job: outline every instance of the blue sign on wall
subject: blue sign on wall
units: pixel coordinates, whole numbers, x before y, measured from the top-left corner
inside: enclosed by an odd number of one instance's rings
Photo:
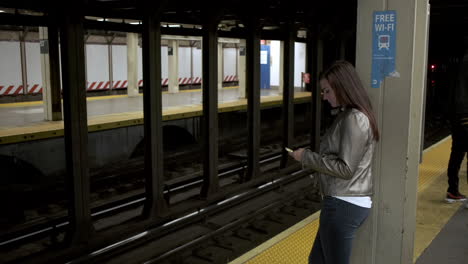
[[[372,61],[371,84],[372,88],[379,88],[382,82],[386,76],[397,76],[398,74],[395,69],[396,43],[396,26],[397,18],[396,11],[375,11],[373,14],[373,36]]]
[[[261,73],[260,88],[263,89],[270,89],[270,46],[268,45],[261,45],[260,58],[260,67]]]

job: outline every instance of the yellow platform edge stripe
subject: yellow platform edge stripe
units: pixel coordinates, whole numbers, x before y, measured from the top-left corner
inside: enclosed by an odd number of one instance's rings
[[[5,144],[9,144],[63,136],[63,121],[55,121],[53,122],[45,122],[35,126],[18,127],[5,129],[0,129],[0,145]],[[143,111],[136,112],[118,113],[114,114],[90,117],[88,120],[88,131],[93,132],[143,124]],[[163,121],[182,119],[200,116],[203,115],[202,105],[197,105],[193,106],[182,106],[179,110],[169,109],[163,111]],[[247,110],[247,99],[240,100],[219,104],[218,113],[223,113],[243,110]],[[267,96],[261,98],[261,102],[260,106],[262,109],[275,106],[282,105],[282,96]],[[299,92],[295,94],[294,103],[299,104],[311,101],[311,92]],[[102,120],[108,117],[113,117],[110,119],[118,119],[114,121]]]
[[[228,263],[233,264],[238,264],[245,263],[265,251],[271,248],[298,231],[302,229],[307,227],[307,226],[316,224],[317,226],[315,230],[319,229],[318,228],[318,219],[320,215],[320,211],[317,212],[304,219],[298,223],[287,229],[282,232],[271,239],[263,243],[254,249],[248,252],[236,259]]]
[[[4,103],[0,103],[0,108],[12,108],[16,107],[33,106],[42,105],[44,101],[28,101],[30,102],[26,102]],[[111,95],[93,96],[87,97],[86,100],[89,101],[104,100],[108,99],[121,98],[128,97],[128,95],[126,94],[119,94],[115,95]],[[186,90],[179,90],[178,92],[182,93],[199,92],[203,90],[201,89],[188,89]],[[236,89],[240,87],[238,86],[230,86],[226,87],[223,87],[223,89]],[[143,96],[143,93],[139,93],[138,96]],[[165,91],[161,94],[165,94],[169,92]]]
[[[318,227],[320,210],[292,227],[286,230],[252,250],[234,260],[229,264],[238,264],[243,263],[254,264],[295,263],[306,263],[308,255],[311,249]],[[449,136],[427,149],[423,153],[423,161],[420,165],[418,179],[418,198],[423,189],[438,179],[445,180],[440,178],[446,173],[448,158],[450,153],[451,137]],[[424,250],[432,241],[446,223],[454,214],[460,205],[452,204],[449,212],[444,215],[444,217],[439,217],[441,222],[437,232],[433,232],[430,236],[424,235],[422,239],[414,240],[415,244],[419,243],[424,244],[422,249],[415,249],[414,254],[414,262],[421,255]],[[420,219],[416,219],[418,225],[415,231],[415,237],[422,232],[420,225],[424,222]],[[436,186],[444,189],[447,186]],[[420,201],[418,201],[418,211],[423,209],[419,209],[419,205]],[[275,254],[281,257],[274,257]],[[304,240],[298,242],[297,240]]]
[[[447,136],[447,137],[434,144],[428,148],[423,151],[423,158],[422,162],[419,167],[418,184],[418,192],[422,191],[432,183],[438,176],[446,171],[448,163],[448,158],[450,153],[451,141],[451,136]]]

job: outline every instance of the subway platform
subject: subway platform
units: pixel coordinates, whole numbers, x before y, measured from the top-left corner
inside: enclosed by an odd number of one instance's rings
[[[424,151],[423,160],[419,168],[416,228],[415,234],[413,263],[420,264],[468,264],[468,210],[463,203],[446,203],[444,199],[447,187],[447,167],[451,145],[451,138],[448,137]],[[254,249],[229,263],[234,264],[246,263],[251,264],[268,264],[307,263],[307,259],[317,232],[319,224],[319,211]],[[460,192],[468,194],[468,185],[465,181],[467,173],[464,159],[460,173]]]
[[[447,263],[452,264],[468,263],[468,210],[460,203],[448,204],[444,201],[447,184],[446,170],[450,153],[451,141],[450,137],[445,139],[424,151],[423,160],[419,167],[417,212],[413,262],[419,264]],[[319,213],[315,213],[299,223],[231,262],[232,263],[307,263],[307,259],[318,228]],[[5,143],[22,142],[42,138],[51,138],[63,135],[63,122],[45,122],[42,118],[42,105],[35,103],[19,103],[12,105],[4,105],[0,112],[3,122],[0,126],[0,140]],[[90,132],[137,124],[141,124],[143,120],[142,105],[142,97],[112,96],[114,97],[88,98],[88,123]],[[200,91],[182,92],[180,97],[187,101],[163,100],[163,120],[172,120],[202,115],[202,110],[200,104]],[[246,100],[234,100],[237,95],[237,89],[225,89],[220,97],[219,112],[225,112],[246,109]],[[280,106],[281,102],[281,96],[277,95],[262,96],[261,103],[262,107]],[[460,189],[462,193],[468,194],[468,186],[465,181],[467,172],[464,160],[460,173]],[[310,93],[295,93],[295,103],[301,103],[310,101]]]

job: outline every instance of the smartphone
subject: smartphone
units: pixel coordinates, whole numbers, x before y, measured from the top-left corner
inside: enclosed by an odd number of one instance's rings
[[[288,152],[295,152],[293,150],[287,147],[285,147],[285,150]]]

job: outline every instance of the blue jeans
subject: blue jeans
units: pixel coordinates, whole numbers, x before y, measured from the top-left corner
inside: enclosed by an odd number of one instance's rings
[[[368,216],[370,209],[358,206],[350,203],[330,196],[326,196],[323,201],[320,216],[320,222],[319,227],[313,247],[309,256],[309,264],[348,264],[351,254],[352,242],[355,236],[355,232]]]

